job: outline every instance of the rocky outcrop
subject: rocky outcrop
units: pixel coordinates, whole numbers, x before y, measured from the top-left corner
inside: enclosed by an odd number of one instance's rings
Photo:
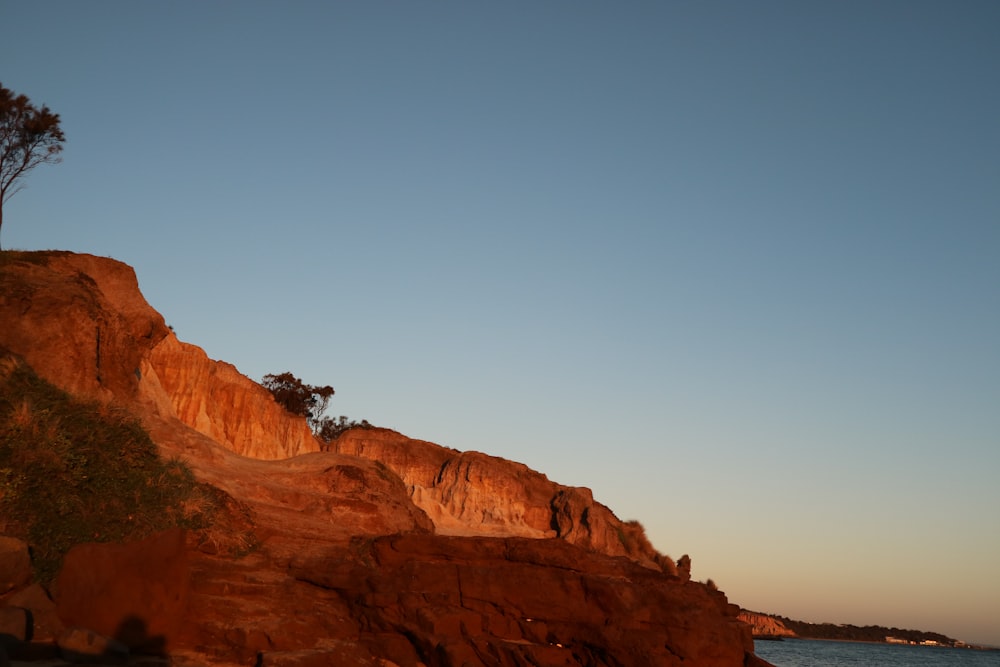
[[[137,395],[142,361],[155,344],[170,333],[162,318],[141,296],[134,271],[126,265],[112,260],[63,252],[25,253],[6,252],[0,262],[0,345],[19,355],[45,380],[73,394],[102,399],[132,400]]]
[[[304,419],[291,415],[275,402],[268,391],[242,374],[232,364],[211,360],[199,347],[181,342],[171,333],[156,344],[140,362],[141,396],[163,416],[174,417],[232,451],[256,459],[282,459],[306,453],[319,451],[320,447]]]
[[[753,649],[747,627],[736,620],[737,608],[702,585],[678,581],[630,561],[581,550],[562,541],[517,538],[495,539],[409,535],[384,538],[358,546],[357,558],[295,563],[291,569],[296,578],[335,593],[353,616],[367,619],[362,639],[376,656],[397,664],[488,665],[742,665],[745,654]]]
[[[428,514],[440,535],[487,535],[501,537],[559,538],[576,545],[613,556],[626,556],[649,567],[673,571],[673,562],[653,549],[639,524],[622,522],[605,506],[595,501],[590,489],[560,485],[522,464],[476,452],[461,452],[424,441],[414,440],[388,429],[353,428],[328,445],[334,451],[382,462],[405,482],[414,503]]]
[[[56,645],[67,627],[84,626],[84,649],[108,637],[138,651],[169,651],[179,665],[253,664],[283,667],[315,665],[441,667],[456,665],[584,665],[717,667],[755,665],[749,629],[720,591],[689,580],[686,571],[655,551],[636,522],[621,522],[586,489],[562,486],[520,464],[474,452],[460,452],[381,429],[354,429],[337,440],[331,451],[321,451],[303,420],[285,414],[264,390],[229,365],[211,360],[199,348],[179,342],[141,296],[132,269],[113,260],[63,253],[0,253],[0,346],[20,356],[44,378],[69,392],[125,405],[139,415],[163,455],[183,459],[200,483],[209,485],[221,508],[210,527],[184,533],[175,530],[129,545],[82,545],[70,552],[53,590],[54,603],[37,584],[15,583],[0,606],[33,605],[31,618],[47,622],[48,647]]]
[[[130,648],[160,654],[170,647],[169,642],[176,636],[188,602],[190,587],[190,568],[184,530],[173,529],[132,544],[82,544],[69,551],[55,583],[55,600],[58,617],[69,627],[85,627],[106,637],[110,637]]]
[[[143,299],[133,268],[112,259],[63,252],[7,253],[0,263],[0,345],[23,358],[43,378],[70,393],[105,400],[130,402],[141,400],[157,415],[176,418],[238,454],[263,459],[279,459],[320,450],[305,420],[289,414],[274,402],[269,392],[226,363],[210,360],[201,348],[178,341],[159,314]]]
[[[184,644],[197,650],[209,661],[223,658],[246,664],[258,660],[261,665],[422,665],[437,667],[469,665],[561,667],[567,665],[742,667],[753,646],[747,626],[736,619],[738,608],[727,603],[725,596],[699,584],[681,581],[630,561],[580,549],[563,541],[518,538],[445,537],[428,534],[405,534],[375,538],[357,537],[344,547],[295,556],[280,568],[266,567],[266,554],[255,554],[236,562],[201,560],[195,565],[194,588],[206,592],[191,598]]]
[[[738,618],[749,626],[754,637],[765,638],[795,637],[796,635],[791,629],[787,628],[781,620],[769,615],[746,610],[741,610]]]

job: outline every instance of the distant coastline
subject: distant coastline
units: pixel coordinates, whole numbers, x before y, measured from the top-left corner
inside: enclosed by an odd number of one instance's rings
[[[742,610],[739,617],[750,625],[754,640],[772,641],[786,639],[821,640],[896,645],[919,646],[930,648],[960,648],[980,650],[1000,650],[1000,647],[971,644],[936,632],[875,626],[857,626],[848,624],[810,623],[792,619],[782,616],[747,610]]]
[[[755,636],[754,641],[825,641],[843,643],[872,644],[909,646],[921,648],[936,649],[951,649],[985,651],[1000,651],[1000,647],[988,645],[984,645],[968,643],[956,639],[955,645],[937,644],[915,644],[881,641],[874,641],[855,639],[835,639],[815,637],[760,637]]]

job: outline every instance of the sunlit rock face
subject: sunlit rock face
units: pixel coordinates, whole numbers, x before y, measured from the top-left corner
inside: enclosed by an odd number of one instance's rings
[[[752,635],[756,637],[794,637],[795,633],[785,625],[781,620],[768,615],[745,610],[741,610],[739,614],[739,619],[750,626]]]
[[[275,402],[268,391],[242,374],[232,364],[211,360],[199,347],[180,342],[171,334],[159,342],[143,360],[141,367],[143,397],[156,406],[163,414],[175,416],[184,423],[238,454],[259,459],[280,459],[320,450],[319,445],[304,419],[290,415]]]
[[[211,360],[200,348],[178,341],[161,317],[142,297],[133,268],[115,260],[71,253],[46,253],[24,261],[8,260],[0,268],[0,345],[21,356],[40,376],[70,393],[103,400],[126,401],[142,400],[164,416],[173,416],[233,451],[254,458],[277,459],[320,450],[305,421],[286,413],[264,388],[238,372],[231,364]]]
[[[522,464],[476,452],[461,452],[431,443],[412,439],[386,429],[354,428],[329,445],[334,451],[376,460],[386,465],[406,483],[414,503],[428,514],[440,535],[487,535],[501,537],[559,538],[576,545],[614,556],[625,556],[652,568],[670,567],[669,561],[655,552],[638,525],[622,523],[606,506],[594,501],[590,489],[562,486]]]
[[[133,643],[152,641],[198,665],[502,665],[580,665],[738,667],[762,664],[753,657],[750,630],[721,592],[689,580],[688,571],[652,548],[638,523],[621,521],[586,489],[561,485],[521,464],[475,452],[460,452],[384,429],[353,429],[323,448],[302,420],[283,411],[266,390],[228,364],[212,360],[199,348],[179,341],[141,295],[133,269],[114,260],[66,253],[3,253],[0,257],[0,346],[19,356],[49,382],[75,395],[118,403],[141,419],[163,456],[179,458],[224,501],[216,522],[204,530],[168,534],[171,558],[160,563],[177,585],[160,593],[162,576],[151,577],[145,545],[77,549],[61,578],[60,609],[76,623],[89,619],[109,633],[141,611],[145,625]],[[23,580],[4,599],[27,595]],[[32,617],[45,619],[44,605],[34,606]],[[109,569],[108,548],[120,556]],[[164,559],[163,545],[152,550]]]
[[[21,261],[5,258],[0,267],[0,345],[21,356],[40,376],[70,393],[98,399],[133,400],[137,394],[142,360],[156,344],[169,334],[163,318],[142,298],[133,268],[114,260],[68,253],[45,253],[44,261],[36,257]]]

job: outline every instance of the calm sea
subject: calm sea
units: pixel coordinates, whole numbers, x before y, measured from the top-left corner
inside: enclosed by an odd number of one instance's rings
[[[985,651],[932,647],[810,640],[785,640],[781,641],[756,641],[755,646],[757,655],[778,667],[935,667],[939,666],[972,667],[1000,667],[1000,651]]]

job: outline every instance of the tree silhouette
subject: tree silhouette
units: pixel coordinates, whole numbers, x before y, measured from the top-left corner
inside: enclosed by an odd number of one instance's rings
[[[293,414],[305,417],[313,431],[318,435],[324,421],[324,414],[331,398],[335,392],[332,386],[314,386],[306,384],[289,372],[278,374],[267,374],[262,379],[262,385],[269,390],[277,402]]]
[[[0,84],[0,230],[3,224],[3,204],[22,188],[17,183],[27,172],[42,163],[58,163],[65,137],[59,126],[59,115],[51,113],[45,105],[37,109],[26,96],[16,94]]]
[[[374,428],[367,420],[355,421],[343,416],[332,418],[324,415],[335,390],[330,386],[314,386],[306,384],[289,372],[277,374],[269,374],[262,377],[262,385],[270,391],[276,402],[292,414],[305,417],[314,435],[325,443],[329,443],[352,428]]]

